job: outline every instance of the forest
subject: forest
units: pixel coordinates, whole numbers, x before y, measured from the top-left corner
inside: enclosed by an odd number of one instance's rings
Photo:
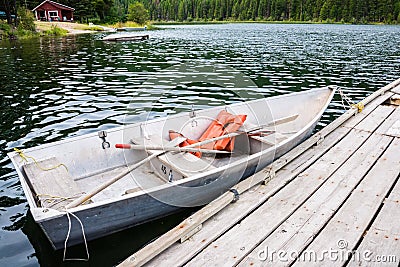
[[[322,21],[354,23],[380,22],[387,23],[400,22],[400,0],[151,0],[143,2],[150,12],[151,19],[156,20],[173,20],[177,21],[192,20],[252,20],[289,21]]]
[[[139,0],[149,12],[149,19],[155,21],[239,21],[303,21],[321,22],[364,23],[400,23],[400,0]],[[54,1],[76,8],[75,14],[76,20],[84,21],[114,22],[127,20],[128,6],[138,0],[56,0]],[[21,6],[32,9],[43,1],[41,0],[14,0],[17,6]],[[0,11],[7,2],[14,2],[7,0],[0,0]]]

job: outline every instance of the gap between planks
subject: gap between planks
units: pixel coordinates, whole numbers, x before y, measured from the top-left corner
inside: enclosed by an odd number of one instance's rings
[[[364,256],[366,252],[368,253],[367,257],[363,257],[357,258],[353,257],[349,262],[348,266],[382,266],[382,259],[386,259],[384,263],[387,266],[400,266],[400,201],[400,177],[398,177],[396,184],[385,201],[376,218],[362,240],[361,244],[356,249],[357,252]]]
[[[371,221],[374,217],[385,197],[396,181],[400,172],[400,153],[397,152],[400,150],[400,139],[395,137],[393,141],[384,153],[362,181],[352,193],[348,200],[344,204],[341,208],[306,249],[306,251],[312,251],[318,255],[322,255],[322,251],[333,249],[344,251],[353,251],[359,241],[362,237]],[[327,259],[326,261],[314,262],[309,262],[297,261],[293,266],[327,266],[333,263]],[[345,264],[347,260],[345,256],[342,262],[338,261],[335,264]]]
[[[250,254],[239,266],[246,266],[250,265],[259,266],[265,262],[258,260],[258,254],[266,248],[270,251],[279,251],[294,252],[298,255],[312,241],[312,237],[316,235],[332,217],[349,196],[354,188],[358,185],[368,171],[391,142],[391,138],[389,137],[376,134],[372,134],[362,146],[351,157],[305,202],[301,208],[297,210],[281,225],[256,248]],[[287,255],[278,261],[278,258],[268,259],[268,263],[273,262],[274,266],[285,266],[291,263],[292,258]]]
[[[234,205],[230,205],[224,212],[224,215],[218,214],[213,217],[213,220],[205,223],[208,227],[204,227],[202,231],[197,234],[190,240],[182,244],[176,244],[154,259],[149,265],[157,265],[162,262],[169,264],[175,264],[180,265],[186,262],[200,251],[211,242],[226,231],[241,219],[242,219],[241,214],[238,214],[238,210],[244,211],[248,213],[255,209],[260,204],[282,188],[286,183],[290,182],[290,178],[286,180],[284,175],[280,176],[280,173],[292,176],[291,174],[297,170],[295,168],[291,170],[286,168],[278,173],[277,179],[272,180],[268,185],[259,187],[260,190],[254,190],[253,194],[245,194],[254,196],[255,199],[250,199],[246,202],[242,199]],[[387,94],[379,96],[368,105],[366,107],[361,113],[356,116],[351,116],[350,119],[345,123],[351,127],[355,125],[361,121],[380,104],[392,96],[388,92]],[[307,153],[302,154],[311,165],[324,151],[318,151],[318,147],[314,152],[314,148],[309,150],[308,157],[305,156]],[[340,140],[349,130],[344,130],[341,126],[340,131],[336,129],[334,133],[342,131],[341,136],[336,136],[337,140]],[[227,217],[226,224],[220,224],[224,220],[225,214],[232,215]],[[308,166],[302,162],[297,165],[304,168]],[[263,197],[259,204],[256,198],[260,198],[260,194]],[[320,147],[329,140],[329,135],[323,143],[319,147]],[[328,145],[325,149],[330,149]],[[312,154],[316,154],[314,158],[313,158]],[[284,180],[279,181],[279,177]],[[253,204],[255,201],[256,205]]]
[[[379,107],[378,105],[378,114],[382,114],[386,112],[385,116],[380,116],[381,122],[377,125],[367,123],[363,127],[363,131],[355,129],[347,136],[325,154],[315,163],[281,191],[247,217],[239,224],[235,226],[205,249],[198,255],[188,262],[188,266],[203,265],[235,265],[249,253],[284,221],[326,181],[364,142],[370,136],[370,132],[374,131],[393,110]],[[303,190],[296,190],[301,187]],[[267,222],[264,218],[268,218]]]

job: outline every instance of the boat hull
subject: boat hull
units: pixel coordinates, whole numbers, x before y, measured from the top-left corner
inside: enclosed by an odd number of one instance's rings
[[[79,211],[74,213],[81,221],[85,230],[85,235],[87,240],[92,240],[141,224],[163,217],[178,211],[184,207],[196,206],[205,202],[209,202],[221,195],[237,183],[238,180],[244,179],[263,169],[275,159],[281,156],[310,136],[316,124],[314,124],[296,138],[272,151],[252,160],[245,164],[240,164],[235,166],[227,172],[218,172],[200,179],[181,184],[179,187],[175,186],[168,187],[152,193],[135,196],[92,208]],[[55,249],[63,248],[67,236],[68,228],[68,218],[65,214],[51,220],[40,221],[39,224]],[[78,244],[83,242],[83,234],[80,225],[76,219],[70,216],[72,226],[68,242],[68,246]],[[218,178],[218,181],[201,190],[195,190],[193,194],[181,194],[185,187],[202,187],[209,181],[214,181]],[[179,204],[175,206],[165,203],[166,198],[170,202]],[[40,208],[37,212],[43,212]]]
[[[248,177],[264,168],[274,160],[281,156],[310,136],[322,114],[333,97],[334,90],[326,88],[311,90],[307,93],[296,93],[288,97],[282,96],[271,98],[268,103],[271,107],[273,118],[280,118],[293,114],[294,108],[287,111],[280,108],[283,103],[287,105],[288,100],[301,96],[303,101],[313,96],[320,102],[312,115],[308,114],[308,118],[304,125],[300,123],[295,127],[296,133],[284,142],[279,142],[267,149],[261,149],[246,157],[220,167],[169,183],[147,189],[139,192],[120,195],[109,200],[105,200],[71,209],[66,212],[38,206],[27,177],[16,153],[10,153],[9,156],[15,166],[30,207],[33,217],[40,226],[55,249],[63,248],[65,243],[69,246],[84,242],[82,227],[87,240],[93,240],[167,215],[186,207],[201,206],[213,200],[228,190],[239,181]],[[76,177],[81,173],[89,173],[97,169],[101,170],[116,165],[120,162],[138,162],[138,153],[122,155],[114,149],[99,149],[99,138],[95,133],[90,135],[26,150],[26,152],[40,158],[58,153],[65,161],[66,165],[77,167],[70,169],[70,173],[77,180],[82,180],[82,177]],[[156,132],[161,122],[168,129],[174,129],[186,115],[178,116],[146,126],[149,131]],[[108,133],[107,140],[113,144],[119,142],[122,138],[124,129],[117,129]],[[89,165],[85,164],[78,160],[68,158],[72,154],[78,154],[84,159],[92,159],[96,153],[98,160]],[[131,136],[136,133],[143,130],[141,125],[131,127],[125,135]],[[241,114],[248,104],[239,103],[230,106]],[[207,114],[214,116],[222,109],[209,109]],[[302,108],[295,111],[300,113],[304,110],[309,110],[309,105],[302,103]],[[260,118],[267,121],[272,119],[263,113]],[[263,103],[254,102],[254,106],[264,107]],[[66,151],[75,146],[77,150]],[[289,129],[284,125],[283,130]],[[79,147],[83,142],[84,148]],[[100,165],[102,159],[104,164]],[[67,243],[68,232],[70,232]]]

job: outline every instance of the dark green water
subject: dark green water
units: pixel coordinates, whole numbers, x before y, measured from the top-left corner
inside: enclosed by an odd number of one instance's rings
[[[0,41],[0,229],[0,266],[62,266],[62,251],[53,252],[40,230],[29,215],[26,201],[16,173],[6,155],[14,147],[25,148],[117,126],[129,121],[143,120],[149,111],[152,118],[191,109],[192,104],[196,109],[256,98],[260,96],[271,96],[328,85],[338,85],[355,100],[361,99],[373,91],[400,77],[400,26],[304,25],[225,24],[221,25],[177,26],[169,27],[165,30],[150,32],[150,41],[134,43],[103,43],[101,34],[49,39],[37,39],[12,42]],[[86,265],[97,266],[113,266],[189,214],[191,209],[179,214],[94,241],[89,243],[90,261]],[[318,126],[323,127],[343,112],[340,99],[337,95]],[[69,257],[85,256],[83,245],[70,249]],[[65,265],[85,265],[83,262],[70,262]],[[214,66],[219,66],[220,72],[214,72]],[[127,107],[131,102],[131,108],[127,117]],[[140,87],[146,80],[148,86]]]

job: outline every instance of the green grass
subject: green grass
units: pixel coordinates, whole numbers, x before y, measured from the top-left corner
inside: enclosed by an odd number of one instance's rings
[[[64,36],[68,34],[68,31],[59,27],[55,25],[53,25],[52,24],[51,29],[42,31],[41,34],[43,36]]]
[[[133,28],[142,28],[146,26],[146,30],[154,30],[159,29],[153,25],[153,22],[149,22],[144,25],[141,25],[135,22],[131,21],[126,21],[128,22],[119,22],[117,23],[104,25],[104,26],[114,28],[132,27]]]
[[[85,28],[83,28],[83,30],[94,31],[103,31],[103,28],[98,26],[88,26]]]

